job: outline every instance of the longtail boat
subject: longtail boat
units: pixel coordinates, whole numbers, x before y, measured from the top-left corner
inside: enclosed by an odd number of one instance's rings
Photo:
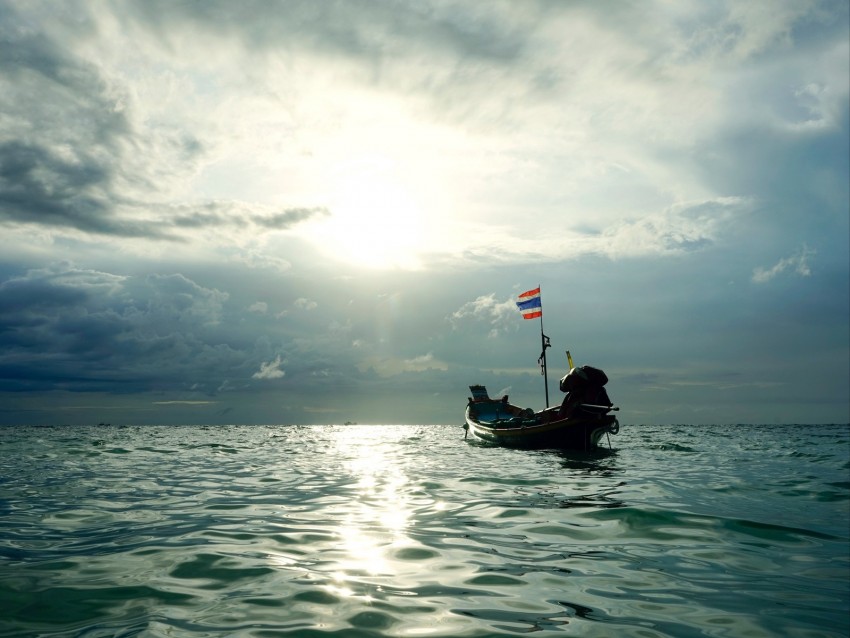
[[[546,350],[551,347],[550,338],[543,333],[541,290],[539,286],[534,289],[521,293],[516,304],[525,319],[540,319],[541,354],[538,360],[544,380],[546,408],[536,412],[529,408],[523,408],[509,403],[507,395],[497,398],[490,398],[484,385],[472,385],[465,414],[465,439],[470,432],[474,438],[508,447],[533,448],[557,448],[589,451],[597,448],[603,435],[610,441],[608,435],[620,432],[617,418],[609,413],[620,410],[611,403],[604,386],[608,383],[608,377],[602,370],[589,366],[574,367],[570,352],[566,351],[570,371],[560,379],[559,389],[566,394],[561,405],[549,408],[549,397]]]
[[[609,412],[620,409],[612,406],[581,403],[576,404],[567,417],[562,414],[562,406],[551,407],[537,412],[511,404],[506,396],[491,399],[483,385],[470,386],[472,395],[469,399],[465,414],[465,429],[477,439],[505,447],[528,448],[554,448],[584,451],[590,451],[597,448],[603,436],[620,432],[617,418]]]

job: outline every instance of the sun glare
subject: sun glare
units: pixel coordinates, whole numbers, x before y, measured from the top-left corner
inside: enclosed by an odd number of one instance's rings
[[[403,268],[418,268],[419,259],[427,244],[427,230],[422,198],[418,196],[413,180],[403,175],[392,161],[382,157],[364,157],[344,165],[336,172],[331,189],[329,209],[332,214],[317,226],[319,244],[332,256],[362,267],[381,269],[398,267]]]

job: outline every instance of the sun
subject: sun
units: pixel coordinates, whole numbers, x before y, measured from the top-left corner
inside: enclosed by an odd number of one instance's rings
[[[330,187],[329,204],[330,215],[317,226],[318,235],[314,237],[329,255],[358,266],[376,269],[404,268],[415,269],[420,266],[420,258],[427,247],[429,235],[423,208],[424,201],[412,176],[404,174],[395,162],[383,157],[369,156],[346,163],[336,171]]]

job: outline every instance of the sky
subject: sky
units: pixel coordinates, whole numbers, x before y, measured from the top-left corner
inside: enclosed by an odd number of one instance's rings
[[[551,405],[561,401],[557,380],[568,370],[567,358],[604,369],[621,424],[849,423],[850,417],[850,23],[847,0],[673,1],[610,2],[534,0],[164,1],[0,1],[0,424],[368,423],[461,424],[471,383],[528,408],[545,406],[539,320],[523,320],[515,305],[517,294],[541,285]]]

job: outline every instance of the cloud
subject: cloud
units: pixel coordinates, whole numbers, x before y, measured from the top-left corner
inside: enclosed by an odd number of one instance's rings
[[[271,214],[254,220],[259,225],[271,229],[287,229],[298,223],[312,219],[318,216],[326,216],[330,214],[326,208],[322,207],[316,208],[297,208]]]
[[[144,137],[138,137],[125,105],[126,96],[119,86],[106,80],[97,65],[82,58],[45,33],[27,26],[27,19],[6,6],[0,30],[0,111],[4,114],[0,121],[0,221],[117,236],[162,238],[167,235],[153,222],[116,213],[127,200],[126,188],[143,176],[133,170],[134,158],[143,157],[150,148]],[[150,187],[155,180],[142,179],[145,187]]]
[[[119,276],[58,262],[48,268],[36,269],[0,282],[0,391],[47,390],[95,391],[108,388],[119,393],[187,389],[209,390],[219,385],[224,375],[238,371],[246,353],[239,343],[231,343],[219,332],[228,295],[216,289],[203,287],[179,274],[138,277]]]
[[[239,251],[230,257],[231,261],[244,265],[250,269],[255,269],[273,271],[277,273],[284,273],[289,271],[292,267],[291,261],[272,255],[267,254],[255,248],[248,247]]]
[[[78,47],[80,34],[40,19],[34,7],[0,8],[0,113],[0,223],[47,228],[54,232],[155,240],[185,238],[189,230],[252,226],[257,230],[283,231],[310,219],[329,214],[325,207],[283,206],[239,200],[209,200],[188,192],[184,185],[215,158],[214,153],[220,142],[209,122],[195,113],[193,121],[180,119],[180,110],[168,115],[161,113],[164,104],[154,92],[139,91],[132,83],[133,72],[111,66],[108,52],[105,59]],[[83,12],[78,22],[101,25],[104,37],[110,32],[109,21]],[[103,38],[97,43],[115,42]],[[114,58],[123,59],[124,50]],[[135,47],[140,56],[144,47]]]
[[[257,379],[275,379],[285,377],[285,371],[281,370],[280,367],[282,363],[281,357],[278,355],[273,361],[261,363],[260,370],[252,375],[252,378]]]
[[[428,352],[427,354],[417,356],[404,360],[405,370],[412,371],[418,371],[436,369],[447,370],[447,365],[443,362],[437,360],[432,352]]]
[[[316,309],[318,306],[317,302],[308,299],[303,297],[300,297],[293,302],[294,307],[303,310],[310,311]]]
[[[490,336],[495,337],[518,317],[517,306],[512,298],[501,302],[496,300],[495,293],[485,295],[478,296],[475,300],[465,303],[449,317],[450,321],[456,328],[467,320],[487,322],[492,326]]]
[[[82,7],[79,21],[43,16],[35,5],[7,8],[3,58],[9,61],[0,78],[6,78],[9,146],[0,151],[0,218],[15,224],[128,238],[203,240],[226,245],[261,232],[285,231],[332,214],[321,196],[329,176],[367,144],[407,167],[432,193],[434,184],[456,188],[451,211],[437,200],[427,215],[436,240],[422,250],[475,261],[526,262],[565,259],[588,253],[621,256],[682,254],[716,242],[712,227],[653,213],[696,200],[720,200],[746,191],[701,184],[690,157],[734,112],[724,100],[723,84],[707,80],[720,64],[761,64],[762,51],[788,47],[797,23],[818,18],[808,5],[795,8],[735,7],[676,9],[661,3],[648,21],[628,5],[611,9],[529,2],[481,8],[436,3],[417,8],[383,3],[321,6],[308,2],[234,7],[214,0],[203,7],[169,3],[118,3],[112,13]],[[604,233],[603,242],[580,235],[535,238],[515,219],[531,206],[550,229],[565,221]],[[822,79],[799,83],[796,98],[811,103],[812,117],[822,118],[823,101],[841,105],[846,91]],[[585,206],[601,199],[621,199],[620,206]],[[462,209],[469,220],[463,229],[453,223]],[[486,109],[477,92],[487,91]]]
[[[363,372],[372,371],[382,378],[391,378],[404,373],[412,373],[432,371],[437,370],[444,371],[448,370],[448,365],[434,356],[432,352],[425,354],[403,359],[391,357],[370,356],[356,366]]]
[[[48,148],[37,144],[27,144],[15,141],[0,144],[0,220],[22,224],[50,226],[62,229],[74,229],[89,233],[133,237],[163,238],[168,236],[155,224],[113,217],[115,196],[112,190],[112,167],[80,152],[73,157],[64,157]]]
[[[802,277],[808,277],[812,274],[809,263],[811,258],[817,253],[804,244],[801,248],[790,256],[779,260],[776,264],[769,268],[758,267],[754,269],[753,274],[751,279],[753,283],[760,284],[767,283],[779,275],[789,271]]]
[[[307,208],[294,208],[286,210],[270,210],[269,206],[236,201],[212,201],[202,203],[184,203],[169,209],[163,209],[163,222],[178,228],[197,229],[225,227],[230,228],[241,228],[248,224],[260,229],[275,230],[286,230],[302,222],[331,214],[325,207]]]
[[[646,215],[632,221],[621,222],[605,230],[598,243],[599,252],[613,257],[687,253],[703,249],[713,244],[751,209],[752,205],[747,199],[739,197],[723,197],[711,200],[676,204],[657,214]]]

